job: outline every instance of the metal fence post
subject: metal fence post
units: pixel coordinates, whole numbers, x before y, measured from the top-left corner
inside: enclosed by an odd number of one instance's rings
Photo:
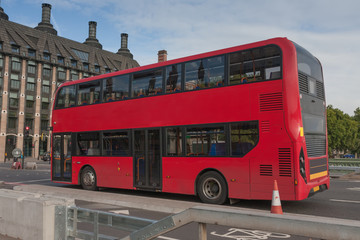
[[[198,224],[199,232],[199,240],[207,240],[207,236],[206,223],[200,223]]]
[[[94,223],[93,221],[94,229],[94,239],[97,240],[99,239],[99,214],[98,212],[94,212]]]

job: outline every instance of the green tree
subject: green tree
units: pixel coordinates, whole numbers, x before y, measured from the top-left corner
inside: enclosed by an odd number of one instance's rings
[[[331,156],[334,150],[342,150],[343,146],[343,140],[344,136],[345,128],[342,123],[341,124],[344,115],[342,111],[336,108],[335,108],[331,105],[330,104],[327,108],[327,121],[328,137],[328,141],[329,155]]]
[[[354,112],[354,120],[358,122],[359,124],[360,122],[360,107],[358,107]]]
[[[355,113],[354,117],[351,117],[343,112],[339,109],[335,108],[330,104],[327,108],[327,117],[328,137],[329,155],[331,156],[334,150],[355,153],[360,153],[360,108],[357,108],[354,113]]]

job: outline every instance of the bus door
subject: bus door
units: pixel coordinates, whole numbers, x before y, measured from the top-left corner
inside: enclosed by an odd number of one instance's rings
[[[144,130],[135,130],[133,139],[134,159],[134,186],[138,188],[157,190],[161,190],[161,138],[160,129],[148,129]]]
[[[72,182],[72,162],[71,153],[72,147],[71,134],[54,134],[53,139],[52,165],[52,179],[55,180]]]

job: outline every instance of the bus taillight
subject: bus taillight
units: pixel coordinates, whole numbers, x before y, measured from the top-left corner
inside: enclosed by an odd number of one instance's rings
[[[300,165],[299,163],[300,169],[300,173],[306,183],[307,183],[306,175],[305,166],[305,159],[303,149],[301,149],[300,155],[299,158]]]

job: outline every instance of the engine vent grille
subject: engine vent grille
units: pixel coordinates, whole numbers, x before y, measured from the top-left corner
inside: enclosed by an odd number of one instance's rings
[[[273,174],[273,172],[272,165],[260,165],[260,175],[263,176],[272,176]]]
[[[324,136],[317,136],[305,135],[307,152],[309,158],[310,157],[318,157],[326,155],[326,137]]]
[[[309,93],[308,88],[309,90],[308,80],[307,76],[301,73],[300,72],[298,77],[299,79],[299,86],[300,92],[307,93]]]
[[[261,124],[261,131],[264,133],[269,133],[270,131],[270,122],[268,121],[262,121]]]
[[[282,98],[282,94],[281,92],[279,93],[261,94],[260,97],[260,111],[262,112],[266,111],[270,111],[283,110],[283,103]]]
[[[317,81],[316,83],[316,87],[317,97],[323,100],[325,99],[324,84],[321,82]]]
[[[289,148],[279,148],[279,176],[290,177],[292,176],[291,152],[291,149]]]

